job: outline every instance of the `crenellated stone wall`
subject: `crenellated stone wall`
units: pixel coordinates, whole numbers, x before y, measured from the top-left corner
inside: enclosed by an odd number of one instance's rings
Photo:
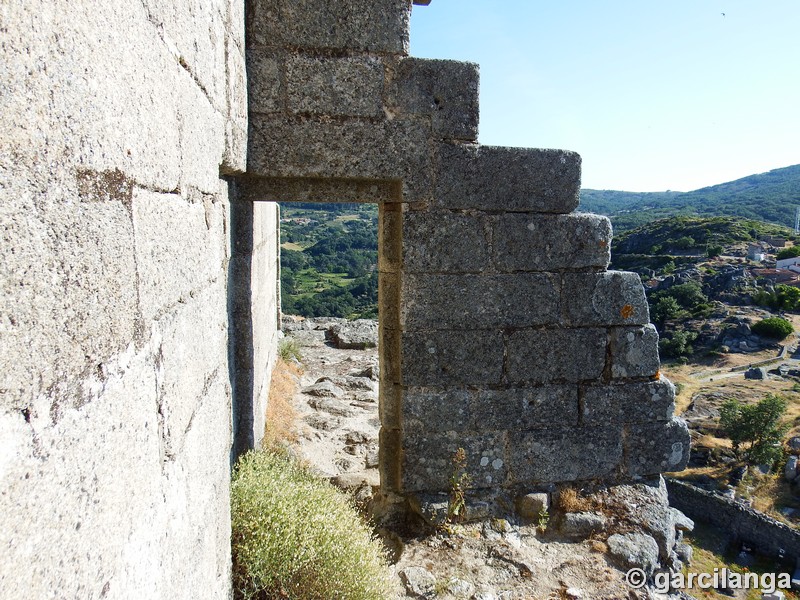
[[[607,218],[576,213],[580,185],[580,156],[568,151],[480,146],[478,142],[478,66],[454,61],[423,60],[407,56],[410,3],[402,0],[324,0],[311,12],[303,2],[252,2],[248,23],[248,72],[250,95],[248,169],[239,182],[249,200],[368,201],[380,203],[381,407],[381,485],[386,495],[416,499],[448,489],[454,451],[465,448],[473,487],[491,493],[524,492],[555,483],[588,480],[625,481],[683,468],[689,456],[687,426],[672,417],[674,387],[659,375],[658,336],[649,319],[643,287],[636,274],[607,271],[612,228]]]

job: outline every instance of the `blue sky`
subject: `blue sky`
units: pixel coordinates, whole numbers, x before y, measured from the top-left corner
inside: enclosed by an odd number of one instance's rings
[[[578,151],[583,157],[583,187],[633,191],[690,190],[800,163],[800,0],[433,0],[429,6],[414,6],[411,24],[411,54],[418,57],[466,60],[481,64],[481,117],[479,142],[490,145],[561,148]]]

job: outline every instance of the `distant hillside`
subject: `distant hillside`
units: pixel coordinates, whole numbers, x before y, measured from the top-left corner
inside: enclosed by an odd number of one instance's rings
[[[733,216],[770,222],[794,227],[795,206],[800,205],[800,165],[796,165],[689,192],[669,192],[639,193],[604,190],[581,189],[580,210],[602,214],[610,216],[618,233],[657,219],[677,215],[718,216]]]
[[[704,255],[708,246],[719,245],[726,249],[732,244],[754,241],[769,236],[789,236],[793,232],[784,226],[767,223],[757,220],[728,217],[692,217],[678,216],[658,220],[645,224],[616,236],[612,243],[612,254],[638,254],[647,255],[695,253]]]

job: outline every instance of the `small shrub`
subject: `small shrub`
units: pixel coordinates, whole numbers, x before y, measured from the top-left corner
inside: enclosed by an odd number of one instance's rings
[[[302,361],[302,356],[298,342],[293,338],[289,337],[285,337],[279,341],[278,348],[278,354],[280,358],[287,362],[293,359],[299,362]]]
[[[466,469],[467,467],[467,459],[465,450],[459,447],[451,459],[453,466],[453,470],[450,476],[450,498],[448,506],[447,522],[452,523],[463,520],[466,503],[465,492],[467,487],[471,484],[472,480]]]
[[[783,339],[793,332],[793,326],[788,320],[778,317],[768,317],[756,323],[751,327],[752,331],[761,336],[777,339]]]
[[[391,586],[381,545],[371,534],[345,496],[328,483],[318,479],[287,456],[273,451],[251,451],[240,459],[235,468],[231,488],[233,579],[236,598],[245,599],[325,600],[338,598],[352,600],[382,600],[391,597]]]

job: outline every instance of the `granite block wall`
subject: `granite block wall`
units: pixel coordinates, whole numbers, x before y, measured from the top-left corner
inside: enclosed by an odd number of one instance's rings
[[[624,481],[683,468],[689,455],[687,426],[672,416],[674,387],[659,375],[658,342],[638,275],[608,271],[612,227],[605,217],[576,213],[580,186],[580,156],[564,150],[490,147],[478,144],[478,66],[468,63],[407,57],[410,1],[325,0],[311,13],[303,3],[255,1],[250,5],[247,56],[251,99],[247,175],[239,181],[252,200],[338,200],[378,202],[380,224],[381,483],[385,494],[408,498],[447,490],[452,456],[460,446],[466,450],[473,487],[492,492],[522,492],[555,483],[597,479]],[[321,13],[331,26],[320,25]]]
[[[108,2],[35,0],[2,3],[0,64],[0,444],[0,596],[12,598],[228,598],[230,593],[229,491],[235,362],[230,361],[231,307],[237,297],[248,296],[263,309],[249,320],[259,331],[254,351],[258,368],[244,392],[263,404],[276,332],[275,281],[276,247],[275,204],[254,207],[248,255],[250,278],[237,290],[230,244],[234,193],[229,177],[246,169],[247,117],[243,0]],[[248,422],[250,444],[256,443],[264,420],[257,410]]]

